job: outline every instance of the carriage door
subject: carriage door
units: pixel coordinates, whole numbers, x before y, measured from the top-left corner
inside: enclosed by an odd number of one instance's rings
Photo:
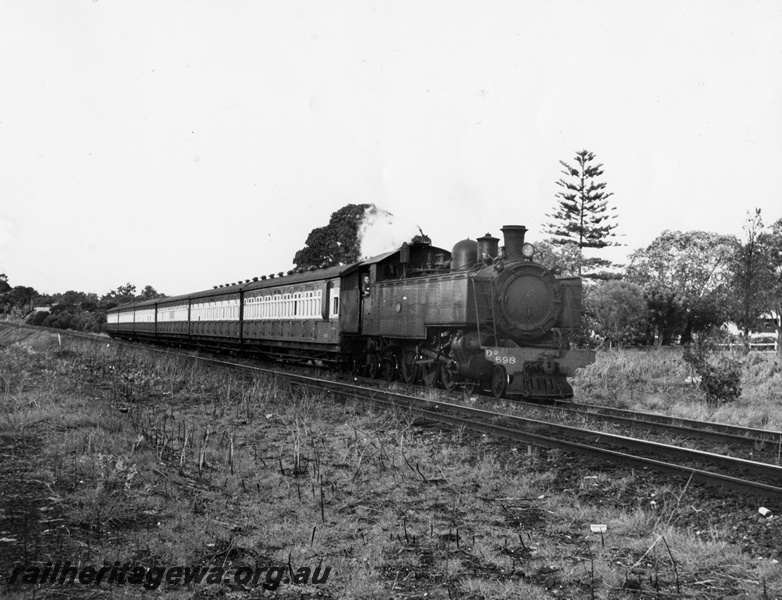
[[[339,321],[340,331],[344,333],[360,333],[360,327],[361,301],[360,278],[358,272],[353,272],[343,278],[339,290]]]
[[[372,335],[378,333],[378,328],[377,317],[375,309],[377,289],[374,284],[375,283],[376,265],[372,265],[367,269],[361,269],[359,272],[359,286],[361,305],[361,332],[365,335]]]

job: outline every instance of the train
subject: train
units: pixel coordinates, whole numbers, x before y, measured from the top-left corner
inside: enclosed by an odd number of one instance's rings
[[[596,359],[594,350],[575,348],[582,317],[582,283],[579,277],[558,277],[535,260],[535,247],[524,240],[528,229],[520,224],[501,227],[505,243],[488,233],[479,238],[459,240],[450,251],[433,246],[428,238],[420,236],[394,250],[353,264],[291,270],[220,285],[206,291],[121,305],[107,311],[107,332],[111,337],[216,350],[242,351],[274,360],[333,367],[376,378],[472,391],[489,390],[496,398],[565,399],[574,396],[569,378]]]

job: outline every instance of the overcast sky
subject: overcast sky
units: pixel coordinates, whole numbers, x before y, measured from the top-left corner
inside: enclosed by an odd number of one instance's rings
[[[624,253],[647,245],[665,229],[739,233],[748,208],[761,207],[768,223],[782,216],[782,3],[778,1],[475,0],[235,1],[0,0],[0,269],[13,285],[29,285],[46,294],[72,289],[102,294],[128,281],[174,295],[289,268],[311,229],[326,224],[331,213],[348,203],[373,203],[420,226],[439,247],[498,230],[504,224],[526,224],[531,241],[544,238],[542,227],[554,207],[561,160],[571,161],[576,151],[586,147],[597,155],[618,213]]]

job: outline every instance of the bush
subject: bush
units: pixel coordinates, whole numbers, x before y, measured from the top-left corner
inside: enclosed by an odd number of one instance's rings
[[[46,317],[39,322],[30,323],[60,329],[69,329],[77,331],[96,332],[103,331],[106,320],[105,314],[101,311],[95,312],[73,312],[65,311],[50,314],[46,313]]]
[[[39,326],[43,324],[46,319],[51,314],[47,311],[37,311],[27,319],[27,324],[35,326]]]
[[[735,401],[741,394],[741,374],[742,362],[725,352],[717,352],[718,346],[718,338],[714,336],[700,336],[696,341],[686,347],[683,356],[684,360],[691,366],[700,379],[698,385],[705,394],[709,402],[718,403]]]

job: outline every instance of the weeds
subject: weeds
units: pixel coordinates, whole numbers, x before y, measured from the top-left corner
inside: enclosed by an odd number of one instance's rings
[[[726,361],[733,369],[740,368],[741,394],[729,403],[709,401],[693,376],[693,369],[683,360],[684,348],[662,348],[654,350],[611,350],[598,353],[596,362],[584,369],[579,370],[573,382],[576,401],[583,403],[605,404],[625,408],[664,413],[683,418],[714,421],[775,430],[782,430],[782,371],[778,357],[772,353],[753,352],[746,353],[715,349],[710,356],[714,366]],[[716,376],[721,377],[725,372],[717,370]],[[736,382],[734,373],[727,380]]]
[[[474,598],[621,597],[624,582],[643,578],[643,589],[664,595],[699,597],[696,577],[701,567],[744,569],[772,590],[779,588],[779,571],[723,547],[727,533],[717,528],[707,541],[673,527],[695,501],[687,496],[688,488],[649,491],[642,477],[598,472],[568,481],[567,456],[539,452],[532,456],[463,430],[443,431],[417,428],[410,413],[367,410],[356,403],[336,404],[323,395],[265,378],[194,366],[186,360],[113,347],[86,345],[59,359],[47,356],[41,369],[32,353],[9,358],[28,374],[2,396],[5,420],[0,422],[0,435],[8,435],[19,422],[46,441],[31,470],[47,487],[40,500],[62,515],[60,554],[93,561],[107,559],[146,564],[213,564],[226,566],[275,564],[332,566],[328,586],[311,591],[335,598],[441,597]],[[631,380],[640,385],[641,366],[624,357]],[[607,523],[604,544],[590,533],[590,523]],[[722,580],[725,589],[757,591],[760,587]],[[35,535],[27,534],[20,549],[33,556]]]
[[[725,352],[716,353],[716,341],[712,338],[704,337],[699,339],[684,349],[683,358],[693,369],[697,375],[699,387],[705,394],[708,401],[714,403],[731,402],[737,399],[741,393],[741,376],[742,366],[740,361]]]

